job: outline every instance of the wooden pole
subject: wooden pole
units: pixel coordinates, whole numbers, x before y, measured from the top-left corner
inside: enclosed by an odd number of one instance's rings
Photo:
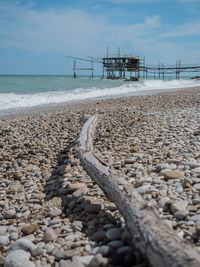
[[[91,58],[91,78],[93,78],[93,58]]]
[[[74,78],[78,77],[76,75],[76,60],[74,60],[73,67],[73,78]]]
[[[163,68],[163,81],[164,79],[164,62],[162,66]]]
[[[97,123],[98,117],[97,115],[88,119],[81,131],[78,143],[79,148],[78,152],[81,163],[84,168],[91,177],[99,186],[103,191],[108,199],[114,202],[124,218],[129,229],[130,230],[134,245],[147,257],[151,265],[155,267],[161,266],[164,267],[200,267],[200,258],[199,251],[191,245],[189,245],[185,242],[160,218],[156,208],[148,204],[129,182],[122,177],[117,176],[110,167],[105,164],[95,155],[93,147],[93,138]]]
[[[159,80],[160,78],[160,61],[158,64],[159,76]]]

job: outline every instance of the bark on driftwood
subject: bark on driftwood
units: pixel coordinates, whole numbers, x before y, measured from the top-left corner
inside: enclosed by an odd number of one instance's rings
[[[155,208],[149,205],[133,187],[132,185],[123,178],[116,176],[112,170],[104,164],[94,155],[93,148],[93,137],[98,119],[98,115],[97,115],[90,118],[84,125],[79,138],[79,157],[82,165],[87,172],[103,191],[109,200],[115,203],[126,222],[132,235],[135,246],[147,257],[152,266],[159,267],[165,266],[174,267],[200,267],[200,258],[199,253],[196,248],[187,244],[172,230],[168,226],[159,216]]]

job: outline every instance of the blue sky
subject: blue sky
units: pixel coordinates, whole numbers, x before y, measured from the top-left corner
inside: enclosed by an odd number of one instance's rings
[[[106,47],[108,46],[111,53],[116,53],[119,46],[121,49],[121,54],[130,54],[143,57],[144,55],[147,62],[151,64],[156,64],[160,61],[166,64],[173,64],[179,59],[184,63],[200,63],[200,0],[81,0],[0,0],[0,74],[72,74],[72,60],[65,58],[64,55],[81,56],[79,57],[95,56],[103,57],[106,53]],[[100,66],[96,66],[96,73],[100,73]],[[79,66],[84,65],[81,62]]]

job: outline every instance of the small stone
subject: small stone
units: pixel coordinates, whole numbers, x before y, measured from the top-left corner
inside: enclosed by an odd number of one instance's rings
[[[4,263],[4,267],[35,267],[35,264],[33,262],[29,261],[31,254],[23,250],[16,250],[14,251],[13,251],[6,256]]]
[[[125,159],[124,164],[132,164],[136,161],[134,157],[130,157],[132,158]]]
[[[126,252],[129,252],[130,250],[130,252],[134,250],[129,246],[124,246],[119,248],[116,250],[117,255],[118,254],[122,254]]]
[[[37,246],[34,250],[33,248],[32,255],[34,257],[36,257],[40,255],[42,251],[42,247]]]
[[[14,217],[16,213],[16,211],[14,210],[10,210],[12,209],[5,211],[4,216],[6,219],[10,219]]]
[[[23,227],[22,227],[21,231],[25,234],[28,235],[34,233],[38,227],[38,225],[36,224],[29,224],[31,225],[27,225]]]
[[[169,210],[168,209],[168,205],[167,204],[170,199],[171,198],[165,197],[161,199],[160,199],[158,203],[159,207],[160,207],[165,211]]]
[[[11,232],[9,238],[11,239],[9,240],[14,240],[14,241],[18,239],[19,236],[17,232]]]
[[[88,192],[88,188],[86,186],[79,188],[79,189],[74,192],[73,192],[72,196],[75,197],[81,197],[87,194]]]
[[[97,253],[92,253],[95,254],[100,253],[101,255],[106,256],[110,254],[112,250],[111,246],[107,245],[105,245],[100,247],[99,247],[96,252]],[[110,242],[115,242],[113,241],[112,241]]]
[[[31,251],[35,249],[36,247],[36,245],[35,245],[29,240],[25,238],[21,238],[17,240],[10,246],[10,248],[8,252],[9,253],[13,251],[18,250]]]
[[[139,192],[141,194],[145,194],[151,187],[149,184],[147,185],[140,186],[136,188],[137,192]]]
[[[182,186],[180,184],[176,189],[177,194],[178,193],[182,193],[184,191]]]
[[[83,227],[83,222],[81,221],[73,221],[72,225],[71,225],[74,231],[81,231]]]
[[[57,238],[57,235],[55,231],[51,228],[46,228],[43,239],[44,242],[48,242],[53,241]]]
[[[199,221],[200,223],[200,215],[197,214],[192,216],[191,215],[190,220],[195,222]]]
[[[186,210],[178,210],[180,211],[176,211],[174,214],[174,217],[178,219],[184,219],[186,216],[187,218],[187,216],[189,212]]]
[[[131,153],[136,153],[140,152],[140,149],[138,145],[135,145],[131,147],[130,150]]]
[[[113,228],[109,229],[106,233],[106,236],[108,240],[116,240],[120,239],[121,235],[121,229],[119,228]]]
[[[188,205],[188,202],[185,200],[176,200],[178,201],[173,201],[175,202],[171,203],[170,208],[173,214],[177,211],[183,210],[187,210],[186,209]]]
[[[100,253],[96,254],[94,258],[90,261],[89,265],[90,267],[99,266],[106,263],[106,259],[100,254],[98,254]]]
[[[110,241],[110,242],[106,244],[109,246],[113,248],[118,248],[123,246],[125,244],[120,240],[112,240],[114,241]]]
[[[99,231],[95,233],[91,236],[91,240],[98,241],[100,241],[104,239],[106,235],[106,232],[104,231]]]
[[[50,211],[49,216],[52,217],[60,216],[62,214],[62,210],[60,209],[57,209]]]
[[[195,205],[200,204],[200,199],[198,198],[196,198],[192,200],[193,204]]]
[[[164,172],[164,177],[166,180],[171,179],[175,179],[184,178],[184,173],[179,171],[173,170],[168,171]]]
[[[9,240],[8,236],[4,235],[1,235],[0,238],[0,246],[5,246],[9,244]]]
[[[73,192],[85,186],[85,184],[83,183],[73,183],[75,184],[70,184],[68,187],[68,191],[71,192]]]
[[[59,263],[59,267],[84,267],[84,265],[80,262],[69,262],[62,260],[60,260]]]
[[[79,253],[77,250],[73,249],[71,250],[61,251],[57,251],[55,255],[56,260],[58,260],[58,261],[62,259],[69,259],[76,255],[80,254]]]
[[[4,235],[6,232],[8,228],[8,226],[0,226],[0,235]]]
[[[199,190],[200,190],[200,183],[197,183],[192,186],[196,189]]]
[[[87,255],[89,256],[84,256],[78,257],[74,260],[81,263],[82,263],[87,266],[88,265],[89,265],[91,261],[94,257],[94,255]]]
[[[85,206],[85,211],[91,213],[97,213],[101,211],[103,207],[104,206],[100,203],[91,203],[90,205],[90,203]]]

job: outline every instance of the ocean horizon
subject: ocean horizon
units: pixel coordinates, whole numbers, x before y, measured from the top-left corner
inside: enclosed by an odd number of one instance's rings
[[[146,79],[141,78],[138,82],[128,82],[121,80],[115,80],[101,79],[100,75],[93,78],[89,76],[79,76],[76,80],[70,75],[0,75],[0,114],[6,113],[10,110],[14,110],[39,106],[57,104],[68,102],[83,101],[95,99],[101,99],[115,97],[148,94],[153,92],[167,90],[190,87],[200,86],[200,81],[184,77],[178,80],[177,80],[172,77],[168,77],[164,80],[150,78]]]

